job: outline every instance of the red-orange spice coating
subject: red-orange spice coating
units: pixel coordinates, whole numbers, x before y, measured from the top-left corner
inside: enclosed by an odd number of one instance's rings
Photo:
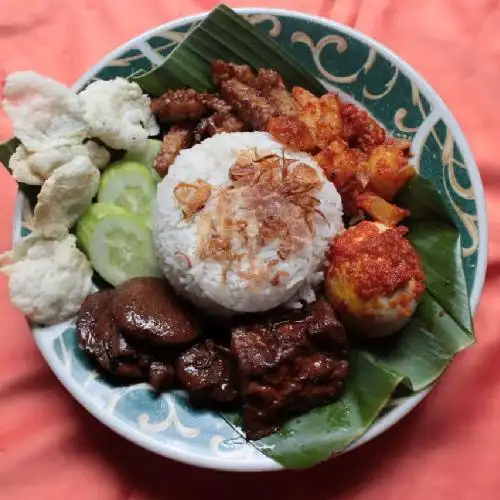
[[[424,280],[424,275],[419,257],[409,242],[404,236],[408,231],[407,227],[401,226],[381,232],[374,223],[363,221],[337,237],[332,244],[331,253],[331,262],[329,274],[347,273],[350,281],[359,297],[365,300],[377,297],[389,297],[397,290],[403,287],[413,278],[417,283],[415,290],[416,299],[420,298],[425,289]]]
[[[343,127],[344,137],[348,142],[351,147],[355,146],[368,153],[375,147],[384,143],[386,138],[386,134],[384,129],[365,111],[352,104],[343,104],[341,107],[341,112],[343,123]]]

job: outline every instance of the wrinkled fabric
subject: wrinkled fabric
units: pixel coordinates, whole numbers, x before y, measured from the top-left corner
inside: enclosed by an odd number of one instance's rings
[[[460,123],[470,143],[485,185],[490,221],[489,269],[484,294],[475,320],[478,344],[458,357],[427,398],[409,416],[374,441],[350,453],[308,471],[249,475],[201,470],[155,456],[122,439],[95,420],[63,389],[39,354],[23,318],[9,303],[6,278],[0,279],[0,499],[75,500],[138,500],[245,499],[390,500],[452,499],[481,500],[498,498],[500,490],[500,366],[495,356],[500,353],[500,314],[495,303],[500,277],[500,177],[496,147],[500,129],[498,84],[500,79],[500,2],[493,0],[256,0],[227,2],[232,6],[265,6],[294,9],[317,14],[351,25],[384,43],[414,66],[442,96]],[[210,9],[216,4],[211,0],[160,1],[108,0],[50,0],[38,1],[0,0],[0,78],[15,70],[31,69],[72,85],[80,75],[112,49],[145,30],[178,17]],[[0,252],[9,249],[16,184],[0,168]],[[5,117],[0,114],[0,141],[12,134]]]

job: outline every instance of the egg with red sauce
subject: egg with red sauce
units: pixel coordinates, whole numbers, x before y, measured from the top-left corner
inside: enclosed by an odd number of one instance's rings
[[[388,336],[400,330],[412,317],[425,290],[424,274],[419,256],[405,236],[409,229],[403,226],[392,228],[376,222],[362,221],[336,237],[332,244],[329,267],[325,284],[326,295],[340,316],[348,332],[357,336],[371,338]]]

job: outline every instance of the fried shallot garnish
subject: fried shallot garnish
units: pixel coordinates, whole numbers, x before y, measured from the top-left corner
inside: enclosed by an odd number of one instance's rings
[[[174,189],[174,195],[184,215],[184,219],[189,219],[196,213],[202,209],[211,196],[211,185],[200,179],[193,183],[186,183],[182,182],[176,185]]]
[[[227,261],[231,260],[232,256],[231,244],[228,238],[219,236],[213,236],[208,239],[200,246],[199,251],[199,255],[200,259],[205,260],[209,259]]]
[[[259,172],[259,166],[254,161],[255,157],[253,151],[248,150],[241,153],[234,164],[231,167],[229,171],[229,175],[235,186],[253,185],[257,183]]]
[[[295,162],[295,168],[291,169],[283,180],[282,189],[285,192],[291,194],[304,194],[317,189],[320,188],[322,183],[316,171],[311,167],[303,163]]]

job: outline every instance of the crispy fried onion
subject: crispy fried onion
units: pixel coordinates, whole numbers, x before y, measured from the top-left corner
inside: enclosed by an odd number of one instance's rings
[[[203,260],[212,260],[226,263],[233,262],[243,258],[251,262],[261,249],[274,242],[278,242],[277,258],[266,261],[266,273],[262,273],[260,267],[242,268],[236,273],[240,278],[253,282],[263,279],[271,280],[274,285],[279,285],[281,279],[285,278],[287,273],[276,269],[280,262],[287,260],[297,252],[314,236],[317,215],[323,216],[319,210],[320,201],[315,195],[322,186],[322,181],[315,169],[299,160],[288,159],[273,154],[259,157],[256,150],[247,150],[242,152],[229,171],[230,185],[218,191],[216,201],[208,212],[206,209],[198,220],[199,234],[198,257]],[[199,210],[209,198],[192,195],[188,198],[204,199],[202,204],[195,204]],[[188,185],[189,189],[190,194],[193,185]]]
[[[174,189],[174,195],[183,213],[185,219],[190,219],[205,206],[211,195],[211,185],[199,178],[195,183],[188,183],[180,182]]]

